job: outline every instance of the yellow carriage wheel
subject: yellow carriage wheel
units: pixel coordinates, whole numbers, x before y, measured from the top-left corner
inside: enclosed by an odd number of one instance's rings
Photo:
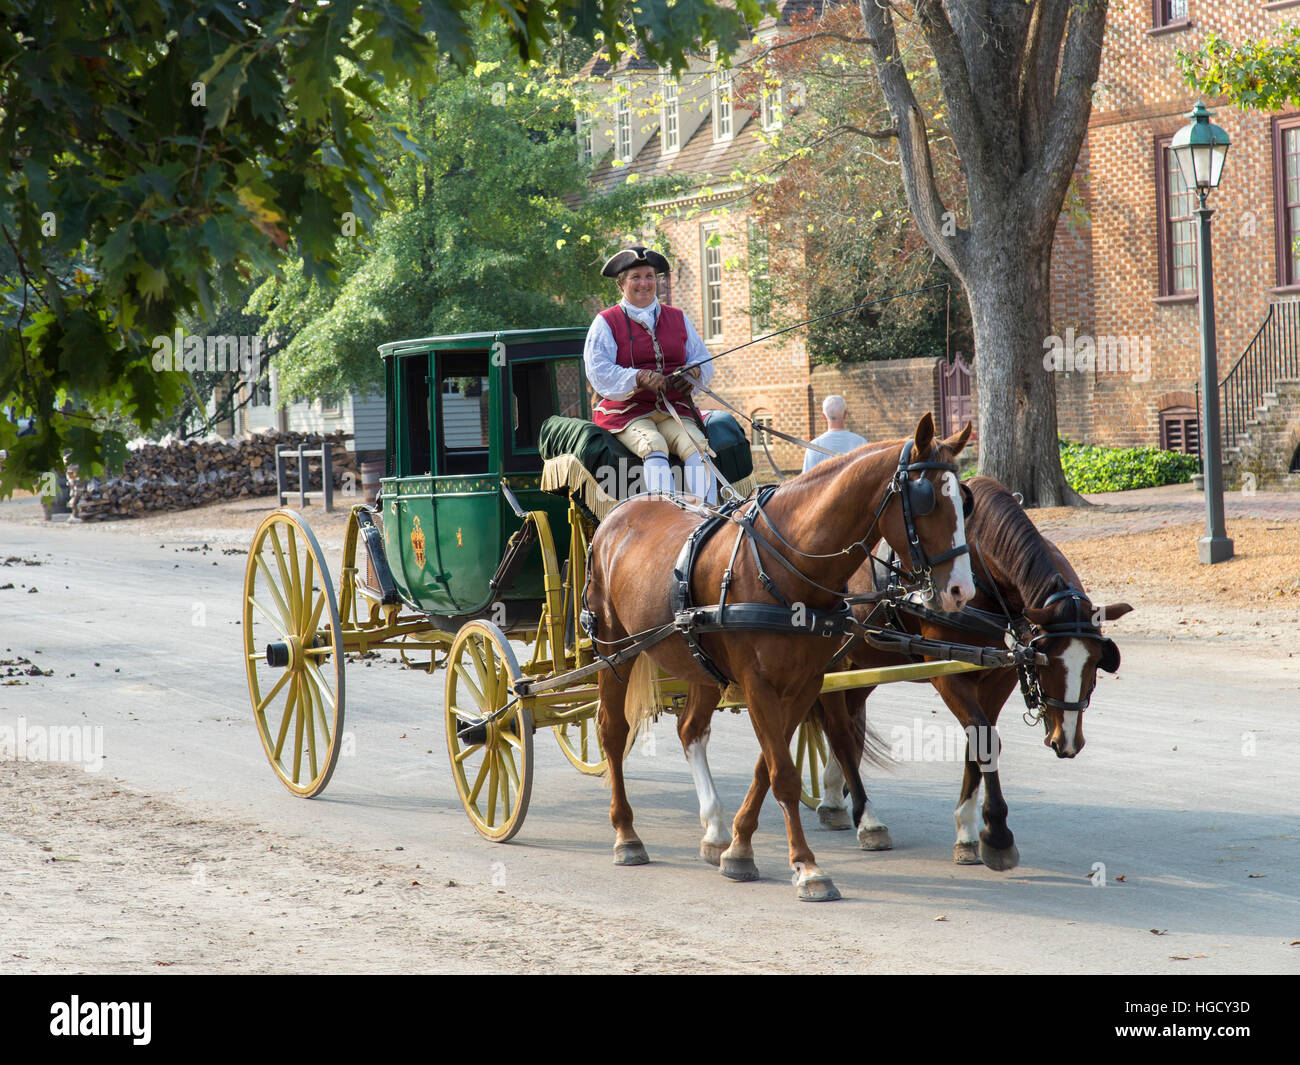
[[[816,809],[821,801],[823,771],[827,763],[828,752],[826,738],[820,726],[810,719],[805,719],[795,734],[792,753],[801,784],[801,800],[807,807]]]
[[[465,809],[478,832],[490,841],[505,842],[514,836],[523,824],[531,794],[533,771],[533,725],[531,713],[518,702],[513,688],[523,677],[513,649],[501,630],[489,621],[477,620],[466,623],[457,634],[446,661],[445,726],[453,778]]]
[[[594,708],[591,713],[574,722],[556,725],[553,730],[561,749],[570,763],[582,773],[588,775],[599,775],[605,772],[606,763],[600,743]]]
[[[282,783],[297,796],[314,797],[326,787],[338,760],[344,716],[344,662],[342,632],[336,597],[319,544],[299,514],[283,508],[272,513],[257,528],[249,552],[244,585],[242,620],[246,671],[256,726],[269,761]]]

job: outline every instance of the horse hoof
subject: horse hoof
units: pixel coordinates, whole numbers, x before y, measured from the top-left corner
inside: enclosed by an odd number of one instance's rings
[[[861,849],[869,851],[881,851],[893,849],[892,841],[887,827],[882,826],[868,829],[859,828],[858,837]]]
[[[953,859],[955,863],[965,865],[981,864],[980,848],[973,842],[965,843],[958,842],[953,849]]]
[[[614,850],[615,855],[614,864],[618,866],[637,866],[649,863],[648,855],[642,843],[638,841],[633,843],[616,844]]]
[[[705,841],[701,843],[700,850],[700,857],[704,860],[715,866],[719,866],[723,852],[730,846],[730,842],[714,843]]]
[[[831,830],[847,830],[853,827],[852,821],[848,811],[842,807],[819,807],[817,812],[820,824],[823,828]]]
[[[819,902],[840,900],[841,896],[829,877],[823,874],[817,874],[801,879],[797,884],[797,896],[800,901]]]
[[[1020,859],[1018,849],[1014,843],[1003,849],[998,849],[981,842],[980,847],[980,856],[987,867],[995,871],[1005,871],[1015,868],[1019,863]]]
[[[753,859],[728,857],[724,854],[720,858],[720,871],[723,876],[738,882],[756,881],[761,877]]]

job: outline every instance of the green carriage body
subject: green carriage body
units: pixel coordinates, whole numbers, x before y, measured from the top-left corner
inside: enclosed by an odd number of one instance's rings
[[[589,418],[591,401],[581,358],[587,327],[475,333],[393,342],[379,347],[385,364],[387,473],[382,482],[385,557],[401,597],[411,607],[441,618],[491,617],[510,630],[536,623],[544,595],[542,562],[536,543],[507,587],[495,595],[490,585],[512,535],[522,524],[501,487],[507,483],[524,511],[543,510],[557,529],[567,523],[568,500],[540,491],[542,461],[536,444],[541,423],[554,413]],[[563,566],[568,548],[562,536],[556,546]]]

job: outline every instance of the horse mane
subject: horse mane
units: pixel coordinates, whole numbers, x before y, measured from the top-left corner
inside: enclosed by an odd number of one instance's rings
[[[995,558],[1017,589],[1026,608],[1040,605],[1052,592],[1064,587],[1066,583],[1054,562],[1041,533],[1009,491],[999,482],[989,477],[977,476],[966,482],[974,494],[976,506],[968,523],[968,536],[987,557]],[[982,567],[975,566],[977,576]]]

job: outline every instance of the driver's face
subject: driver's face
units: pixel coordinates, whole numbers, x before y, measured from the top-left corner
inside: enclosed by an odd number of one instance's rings
[[[657,277],[654,267],[647,265],[634,267],[628,271],[624,278],[622,289],[624,296],[631,305],[638,308],[648,307],[655,299],[657,288]]]

